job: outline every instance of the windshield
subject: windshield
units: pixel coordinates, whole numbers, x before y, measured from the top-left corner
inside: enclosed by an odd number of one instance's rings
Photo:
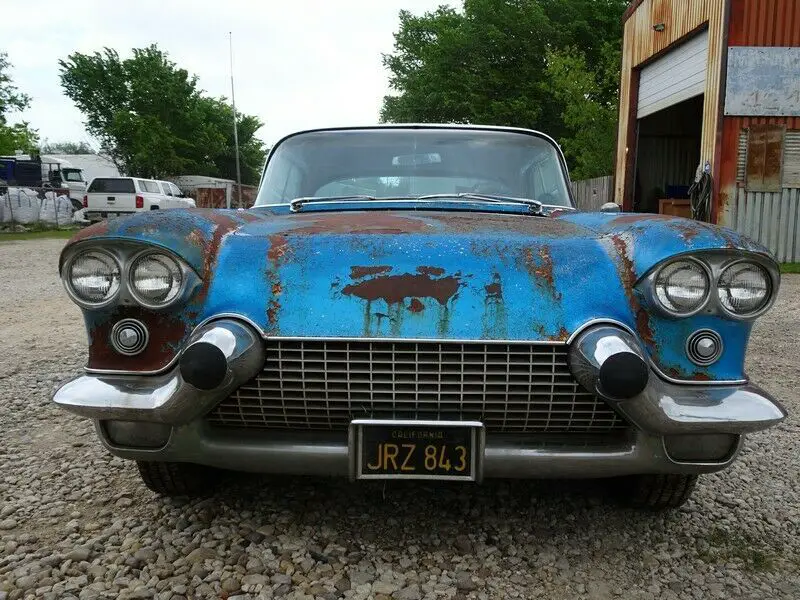
[[[62,177],[67,181],[76,182],[81,182],[83,181],[81,169],[77,169],[61,168]]]
[[[333,131],[315,131],[292,136],[280,143],[270,157],[255,205],[287,203],[298,197],[329,197],[353,195],[387,197],[475,193],[534,199],[546,205],[571,206],[558,149],[545,138],[524,133],[474,129],[434,129],[375,128]]]

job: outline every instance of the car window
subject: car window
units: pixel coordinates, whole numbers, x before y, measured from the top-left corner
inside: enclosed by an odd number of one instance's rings
[[[470,193],[492,194],[535,199],[549,205],[571,206],[565,169],[557,146],[546,137],[523,132],[483,129],[453,128],[436,128],[424,129],[394,127],[312,131],[291,136],[278,143],[270,156],[255,205],[286,203],[297,197],[315,196],[320,197],[362,194],[379,197]]]
[[[155,194],[161,193],[160,187],[156,181],[150,180],[140,180],[141,185],[142,184],[144,191],[151,193],[157,193]]]
[[[179,197],[182,195],[182,192],[178,186],[173,183],[170,183],[169,185],[172,191],[174,196]]]
[[[77,169],[62,169],[61,172],[63,178],[67,181],[75,182],[79,182],[83,181],[81,170]]]
[[[136,190],[132,179],[128,178],[95,178],[91,183],[87,190],[88,193],[135,193]]]
[[[160,182],[160,185],[164,194],[169,196],[173,196],[170,186],[167,182]]]

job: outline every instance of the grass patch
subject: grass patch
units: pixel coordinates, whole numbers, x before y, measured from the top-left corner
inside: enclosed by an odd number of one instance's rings
[[[66,239],[70,238],[76,233],[77,229],[50,229],[46,230],[21,232],[10,232],[0,231],[0,242],[18,241],[44,239]]]
[[[716,526],[708,534],[705,539],[709,546],[708,550],[699,552],[699,558],[707,563],[716,563],[729,561],[734,558],[742,561],[746,570],[757,572],[766,572],[775,570],[776,566],[773,555],[762,548],[758,548],[756,540],[747,533],[733,532]]]
[[[800,263],[783,263],[779,266],[782,273],[800,274]]]

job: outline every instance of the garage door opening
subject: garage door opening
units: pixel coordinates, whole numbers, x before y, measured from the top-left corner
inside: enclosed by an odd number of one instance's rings
[[[633,209],[637,212],[660,213],[691,217],[688,191],[693,181],[700,159],[704,96],[700,95],[639,119]]]

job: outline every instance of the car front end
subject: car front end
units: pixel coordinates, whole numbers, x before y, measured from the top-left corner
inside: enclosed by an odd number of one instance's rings
[[[112,454],[137,461],[147,484],[163,492],[191,488],[153,483],[184,465],[257,472],[332,475],[361,479],[433,479],[633,477],[643,504],[672,507],[686,500],[696,475],[723,469],[735,460],[746,434],[773,426],[787,416],[779,403],[744,375],[744,356],[753,321],[770,308],[781,283],[777,266],[763,248],[731,231],[682,219],[650,215],[578,214],[571,208],[563,158],[553,142],[541,134],[509,129],[417,126],[316,131],[288,137],[271,152],[256,208],[248,211],[178,210],[98,224],[80,233],[62,252],[60,271],[71,298],[83,308],[90,340],[87,372],[62,386],[53,397],[58,406],[95,421],[100,439]],[[284,192],[296,164],[316,166],[306,188]],[[338,148],[347,161],[333,165],[327,148]],[[520,172],[527,188],[509,185]]]

